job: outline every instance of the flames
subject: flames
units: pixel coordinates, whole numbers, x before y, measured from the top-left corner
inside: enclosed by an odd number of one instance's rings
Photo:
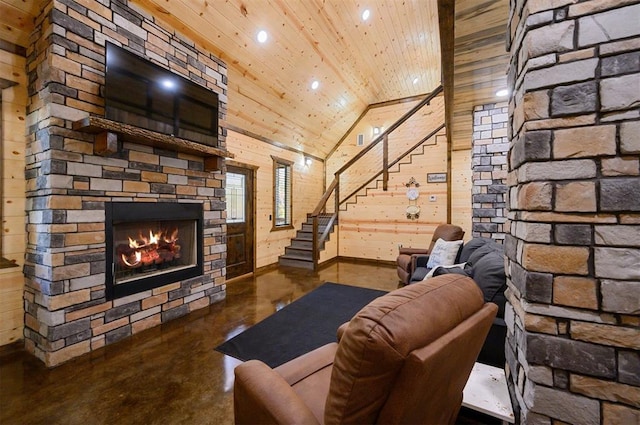
[[[135,256],[135,260],[133,263],[129,263],[125,254],[121,254],[121,259],[124,264],[128,267],[132,268],[136,267],[141,263],[142,255],[140,252],[136,251],[134,255]]]
[[[144,236],[141,231],[136,239],[128,236],[128,244],[120,244],[116,249],[121,265],[127,268],[135,268],[154,264],[158,265],[175,259],[180,258],[180,246],[178,243],[178,230],[175,228],[168,231],[163,229],[157,231],[149,230],[148,236]]]

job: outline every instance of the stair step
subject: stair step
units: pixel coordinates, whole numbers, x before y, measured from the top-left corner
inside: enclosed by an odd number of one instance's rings
[[[309,232],[304,232],[298,231],[297,236],[291,240],[292,242],[290,246],[293,247],[307,246],[312,247],[313,241],[312,234]],[[325,242],[330,240],[330,233],[322,244],[321,249],[324,249]],[[295,240],[295,245],[294,243]]]
[[[327,221],[331,218],[333,214],[319,214],[318,217],[320,220],[324,219]],[[307,214],[307,223],[311,223],[312,221],[312,219],[311,214]]]
[[[305,240],[311,240],[313,235],[313,231],[302,230],[298,230],[295,238]],[[322,232],[318,232],[318,237],[322,236]],[[330,234],[333,233],[333,229],[328,235],[328,240]]]
[[[300,230],[307,232],[313,232],[313,225],[308,223],[303,223],[302,225],[302,229]],[[319,225],[318,227],[318,231],[319,233],[323,233],[325,230],[327,226],[325,225]]]
[[[285,248],[285,255],[289,255],[294,256],[307,258],[312,259],[313,255],[313,251],[311,247],[295,247],[291,246]]]
[[[307,232],[299,230],[296,233],[296,239],[308,241],[312,241],[313,240],[313,236],[312,232]]]
[[[306,248],[311,249],[313,245],[313,244],[312,240],[305,240],[296,238],[292,238],[294,239],[291,239],[291,245],[289,245],[293,248]]]
[[[279,257],[279,265],[282,266],[301,268],[312,270],[314,269],[313,261],[302,258],[295,256],[290,256],[285,254],[285,255]]]
[[[285,248],[285,254],[279,257],[279,265],[293,267],[302,268],[312,270],[314,269],[313,254],[313,220],[308,214],[306,223],[302,223],[301,229],[296,231],[296,237],[291,239],[291,245]],[[322,214],[317,216],[322,224],[318,226],[318,236],[319,238],[326,229],[328,223],[333,214]],[[329,232],[329,234],[333,233],[337,219]],[[323,242],[320,249],[324,249],[324,244]]]
[[[313,246],[313,242],[311,238],[309,236],[309,239],[293,238],[289,247],[294,248],[298,248],[311,249]],[[321,249],[325,249],[324,248],[326,241],[322,243]],[[326,240],[330,240],[329,236]]]

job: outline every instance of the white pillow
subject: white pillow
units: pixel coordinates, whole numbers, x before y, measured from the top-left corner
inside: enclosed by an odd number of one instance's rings
[[[431,269],[423,279],[423,281],[428,279],[432,277],[435,271],[441,268],[445,269],[454,268],[464,268],[466,261],[462,263],[454,264],[445,266],[441,265],[435,267]]]
[[[430,269],[440,265],[452,265],[454,263],[463,240],[451,241],[446,241],[440,238],[436,242],[432,250],[429,255],[429,259],[427,264],[427,268]]]

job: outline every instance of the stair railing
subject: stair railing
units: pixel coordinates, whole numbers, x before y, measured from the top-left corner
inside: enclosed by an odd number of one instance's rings
[[[387,185],[385,185],[385,179],[388,180],[388,170],[399,162],[410,153],[420,146],[426,143],[430,139],[438,133],[445,128],[445,124],[443,123],[425,137],[408,149],[402,154],[392,162],[387,164],[386,170],[382,170],[375,174],[370,178],[358,187],[352,191],[340,201],[340,205],[344,204],[349,199],[357,193],[359,192],[383,174],[383,190],[387,191]]]
[[[382,174],[383,191],[388,189],[389,168],[395,165],[405,156],[432,137],[445,127],[444,123],[435,130],[389,164],[389,135],[420,110],[443,91],[443,87],[439,86],[414,107],[406,113],[374,140],[370,144],[338,170],[334,174],[334,179],[325,192],[311,215],[313,228],[313,262],[315,271],[319,263],[320,252],[333,226],[338,220],[340,205],[353,196]],[[340,177],[373,149],[380,148],[380,143],[382,147],[382,169],[365,183],[342,198],[340,198]],[[333,211],[330,216],[327,212],[327,205],[333,194],[334,200]],[[323,233],[319,234],[320,226],[325,226]]]

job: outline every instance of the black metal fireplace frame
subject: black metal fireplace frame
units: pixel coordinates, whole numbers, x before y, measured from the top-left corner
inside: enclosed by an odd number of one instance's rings
[[[105,294],[107,300],[112,300],[187,279],[202,275],[204,258],[203,229],[204,220],[203,215],[203,205],[199,203],[174,203],[106,202],[105,208],[106,262],[106,281]],[[191,267],[144,278],[123,284],[116,285],[114,276],[115,266],[113,255],[113,224],[142,221],[143,220],[157,221],[168,220],[196,220],[196,264]]]

